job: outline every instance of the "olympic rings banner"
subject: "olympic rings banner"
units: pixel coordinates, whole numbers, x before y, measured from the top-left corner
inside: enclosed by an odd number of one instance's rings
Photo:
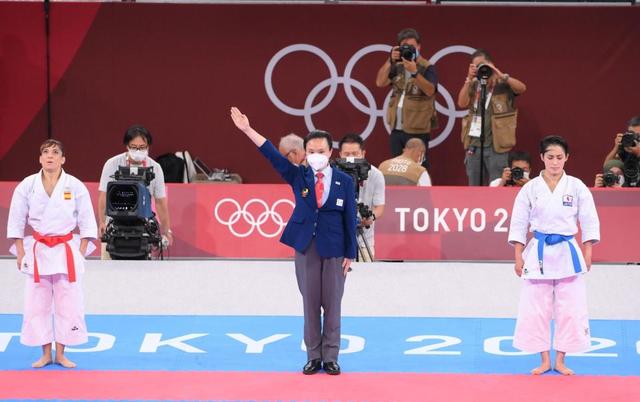
[[[513,260],[513,249],[506,243],[512,206],[517,189],[508,188],[435,187],[427,188],[404,187],[387,187],[384,216],[376,221],[375,234],[376,259],[381,260]],[[169,258],[292,258],[293,251],[279,242],[280,235],[292,212],[294,204],[290,188],[285,185],[176,184],[175,184],[168,186],[170,213],[175,242],[169,250]],[[598,262],[640,262],[640,255],[633,246],[635,229],[640,228],[640,207],[637,190],[629,189],[615,190],[601,189],[593,191],[601,224],[601,242],[594,247],[594,260]],[[0,181],[0,225],[5,229],[11,196],[17,183]],[[8,255],[9,241],[3,236],[0,240],[0,256]],[[88,186],[95,207],[97,198],[97,184],[89,182]]]
[[[302,136],[314,128],[330,131],[336,140],[352,131],[366,138],[367,159],[377,166],[391,157],[388,127],[385,116],[390,87],[376,88],[376,75],[401,29],[413,26],[422,36],[420,53],[435,65],[438,75],[437,97],[438,127],[431,134],[429,156],[434,185],[464,185],[468,182],[464,163],[465,151],[460,141],[461,119],[467,112],[456,103],[468,71],[470,53],[478,47],[488,50],[500,70],[526,83],[527,91],[518,98],[517,149],[535,154],[540,138],[551,133],[565,135],[571,147],[570,172],[589,184],[602,169],[602,161],[631,116],[638,115],[638,68],[640,60],[640,7],[481,6],[296,4],[159,4],[120,2],[50,2],[50,108],[47,108],[46,45],[42,2],[0,1],[0,180],[17,181],[40,168],[37,162],[38,145],[48,137],[47,110],[51,112],[51,136],[64,142],[67,158],[65,169],[84,181],[98,181],[104,161],[123,151],[122,134],[130,124],[141,123],[153,133],[152,158],[168,152],[187,150],[213,168],[226,168],[240,175],[245,183],[279,183],[279,177],[255,151],[253,145],[235,127],[229,117],[229,107],[238,106],[250,119],[252,126],[275,143],[290,131]],[[540,160],[534,157],[533,170],[543,168]]]

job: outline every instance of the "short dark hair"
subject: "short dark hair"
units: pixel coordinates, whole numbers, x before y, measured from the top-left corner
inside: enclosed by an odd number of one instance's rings
[[[314,130],[309,133],[304,139],[303,145],[306,152],[306,147],[308,142],[311,140],[320,138],[324,138],[327,142],[330,150],[332,149],[333,145],[333,141],[331,136],[330,133],[322,130]]]
[[[61,141],[53,139],[46,139],[40,146],[40,154],[42,154],[45,149],[48,148],[56,146],[60,149],[62,156],[65,156],[65,153],[63,144]]]
[[[477,48],[471,55],[471,60],[472,60],[477,57],[484,57],[487,61],[492,62],[493,62],[493,60],[490,54],[485,49]]]
[[[402,30],[397,34],[397,42],[399,45],[403,41],[411,38],[415,39],[418,44],[422,43],[421,42],[421,38],[420,35],[415,29],[411,28],[406,28]]]
[[[342,149],[343,144],[351,143],[355,143],[359,144],[361,150],[365,149],[364,141],[360,135],[353,133],[348,133],[340,140],[339,145],[339,150],[343,150]]]
[[[640,114],[639,116],[635,116],[630,119],[628,123],[628,127],[633,127],[640,126]]]
[[[508,166],[511,167],[513,162],[516,161],[522,161],[527,162],[530,166],[531,164],[531,157],[529,153],[525,151],[513,151],[509,153],[508,160]]]
[[[125,132],[123,140],[123,143],[126,147],[129,143],[131,141],[137,137],[143,137],[149,146],[152,144],[152,138],[151,134],[148,129],[141,125],[136,124],[129,127]]]
[[[544,154],[550,146],[556,145],[562,147],[564,151],[568,156],[569,152],[569,148],[567,142],[563,137],[556,135],[549,135],[542,139],[540,143],[540,154]]]

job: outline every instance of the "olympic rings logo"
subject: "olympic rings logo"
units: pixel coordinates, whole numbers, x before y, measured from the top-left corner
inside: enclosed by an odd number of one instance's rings
[[[386,95],[383,106],[380,110],[372,93],[363,83],[350,77],[354,67],[361,58],[370,53],[377,52],[390,53],[392,46],[381,44],[369,45],[356,52],[348,61],[343,76],[339,76],[336,66],[330,56],[320,48],[307,44],[293,44],[280,50],[272,57],[267,66],[264,78],[265,89],[269,98],[278,109],[290,115],[304,117],[305,125],[310,132],[316,129],[311,117],[326,108],[334,98],[337,91],[338,85],[343,85],[347,98],[356,109],[369,116],[367,126],[360,134],[364,140],[372,133],[378,118],[382,117],[387,133],[392,131],[386,118],[386,114],[392,90]],[[319,57],[325,63],[331,75],[317,84],[307,95],[303,108],[295,108],[283,103],[275,93],[272,82],[273,71],[280,60],[293,52],[309,52]],[[458,110],[450,93],[443,85],[438,84],[438,92],[444,99],[446,107],[436,101],[436,111],[448,117],[447,123],[439,135],[430,141],[430,148],[437,146],[452,133],[456,118],[466,117],[467,110]],[[455,53],[462,53],[471,55],[476,49],[468,46],[454,45],[442,49],[435,53],[429,60],[434,64],[444,56]],[[314,104],[316,98],[321,91],[328,87],[329,89],[325,97],[319,102]],[[354,94],[353,88],[357,89],[364,97],[367,104],[363,104]]]
[[[256,229],[263,237],[272,238],[280,234],[287,223],[283,218],[275,209],[282,204],[289,204],[293,210],[295,205],[291,200],[285,199],[281,199],[273,203],[271,207],[263,200],[255,198],[248,200],[242,207],[238,201],[231,198],[225,198],[218,201],[214,209],[214,215],[218,222],[228,227],[230,231],[234,236],[242,238],[249,237]],[[235,211],[230,214],[226,219],[221,217],[220,208],[228,203],[235,207]],[[255,204],[259,205],[264,210],[256,217],[249,211],[249,207]],[[263,230],[263,225],[269,221],[274,223],[277,228],[274,232],[270,233]],[[244,232],[238,232],[234,226],[242,220],[250,228]]]

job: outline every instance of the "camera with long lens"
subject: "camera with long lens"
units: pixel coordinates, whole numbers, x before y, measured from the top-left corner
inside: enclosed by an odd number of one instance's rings
[[[335,167],[352,177],[355,187],[355,191],[356,201],[359,200],[359,194],[360,184],[368,178],[368,174],[371,168],[370,164],[366,159],[349,157],[350,158],[336,159],[334,162]],[[372,211],[366,204],[359,202],[357,204],[357,211],[361,219],[370,219],[373,215]]]
[[[404,59],[410,61],[415,61],[417,58],[417,52],[416,48],[412,45],[406,44],[399,46],[398,50],[400,54],[400,59],[395,61],[402,61],[402,59]]]
[[[155,177],[152,167],[132,167],[120,166],[113,176],[114,180],[108,183],[106,195],[106,214],[110,219],[101,241],[107,243],[106,248],[112,259],[150,259],[152,251],[160,247],[162,240],[159,224],[151,208],[151,195],[147,187]]]
[[[618,180],[618,175],[610,171],[608,171],[603,174],[603,183],[605,187],[611,187],[617,184],[619,179]]]
[[[621,147],[635,147],[640,141],[640,134],[638,134],[632,131],[628,131],[623,134],[621,141]]]
[[[476,75],[479,80],[485,79],[483,80],[485,80],[489,79],[492,75],[493,74],[493,70],[488,64],[482,63],[483,64],[479,64],[476,71]]]
[[[620,145],[618,150],[618,154],[624,165],[623,170],[625,182],[624,187],[640,187],[640,159],[633,153],[627,152],[624,148],[637,146],[640,142],[640,134],[630,131],[628,131],[623,134]]]

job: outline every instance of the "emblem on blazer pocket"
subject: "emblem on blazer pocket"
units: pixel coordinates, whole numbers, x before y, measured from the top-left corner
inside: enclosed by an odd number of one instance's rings
[[[304,188],[303,190],[302,188],[301,195],[304,199],[305,198],[307,197],[309,193],[309,189],[308,188]]]

